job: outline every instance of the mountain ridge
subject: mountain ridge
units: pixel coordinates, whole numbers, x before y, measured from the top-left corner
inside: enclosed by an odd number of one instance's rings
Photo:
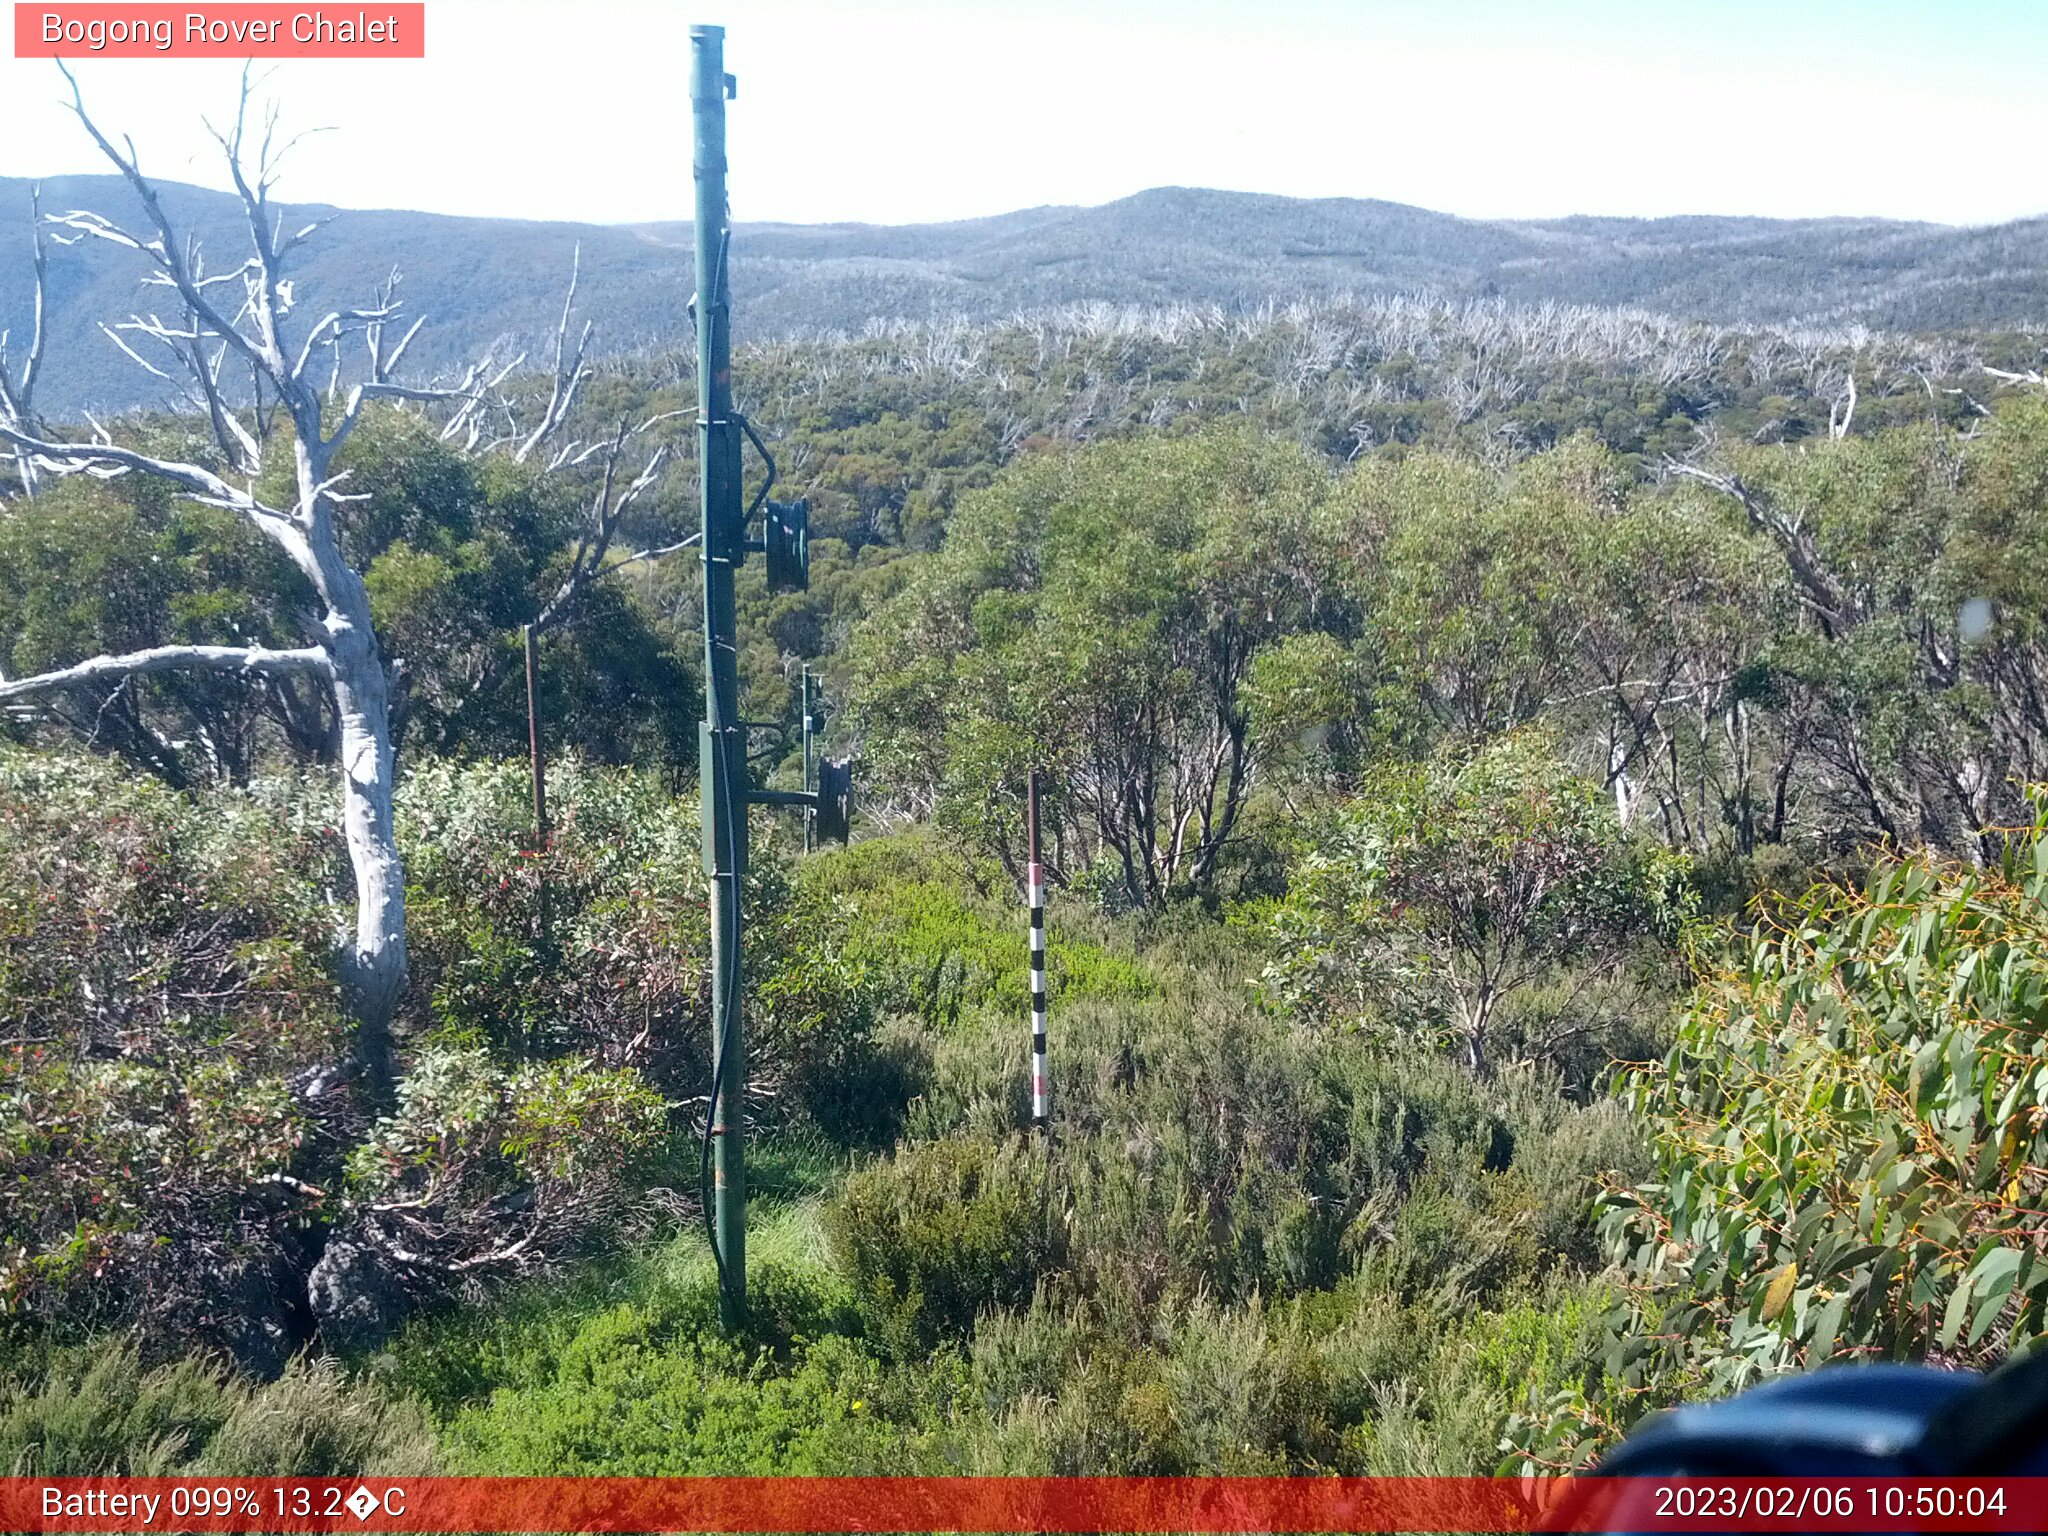
[[[1049,205],[973,219],[917,224],[743,222],[734,229],[736,325],[746,339],[860,329],[873,322],[987,321],[1076,303],[1244,305],[1346,295],[1409,293],[1638,308],[1721,324],[1849,326],[1920,331],[2033,326],[2048,316],[2048,216],[1977,227],[1839,216],[1795,221],[1705,214],[1632,219],[1587,215],[1524,221],[1477,220],[1373,198],[1301,198],[1164,186],[1101,205]],[[414,359],[427,372],[451,370],[492,340],[533,352],[550,336],[574,251],[581,248],[583,302],[598,353],[629,352],[676,342],[690,290],[690,226],[681,220],[600,225],[283,203],[282,218],[331,220],[298,255],[298,290],[322,306],[358,303],[395,268],[409,312],[428,316]],[[155,403],[151,381],[98,333],[97,322],[125,317],[142,299],[133,254],[90,241],[52,250],[49,290],[51,349],[41,401],[47,410],[118,409]],[[0,325],[22,335],[29,315],[28,179],[0,177]],[[230,194],[162,182],[165,205],[222,264],[242,251],[241,208]],[[140,216],[132,192],[114,175],[45,179],[43,209],[88,208],[127,223]]]

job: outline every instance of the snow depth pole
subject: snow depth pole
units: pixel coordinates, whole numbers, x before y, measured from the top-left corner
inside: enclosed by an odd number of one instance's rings
[[[723,68],[723,27],[702,25],[691,27],[692,70],[696,357],[705,639],[705,717],[699,734],[704,867],[711,882],[713,1077],[706,1149],[715,1194],[709,1229],[718,1276],[721,1324],[730,1332],[742,1326],[745,1316],[744,1056],[741,1011],[741,886],[747,854],[745,730],[738,705],[735,572],[745,555],[745,528],[741,500],[741,437],[732,406],[730,372],[729,216],[726,190],[725,105],[734,84]]]
[[[1032,1025],[1031,1082],[1033,1126],[1049,1138],[1049,1085],[1047,1073],[1047,1006],[1043,876],[1040,855],[1038,770],[1027,771],[1026,819],[1027,825],[1027,901],[1029,910]]]
[[[539,703],[538,640],[535,625],[528,623],[523,630],[534,829],[533,853],[536,860],[537,935],[544,966],[553,964],[550,901],[545,858],[550,848],[551,836],[545,792],[545,744]]]
[[[808,663],[802,667],[801,682],[803,788],[806,793],[814,793],[816,789],[814,762],[814,726],[813,677]],[[804,849],[807,854],[814,850],[816,842],[816,816],[814,810],[806,810],[804,817]]]
[[[527,706],[529,717],[529,750],[536,851],[545,851],[551,841],[545,794],[545,749],[539,707],[537,638],[533,624],[526,624],[523,632]]]

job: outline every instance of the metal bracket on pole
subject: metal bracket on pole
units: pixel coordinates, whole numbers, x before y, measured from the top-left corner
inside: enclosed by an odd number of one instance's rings
[[[842,759],[826,761],[818,765],[818,788],[804,791],[748,790],[746,797],[748,804],[798,808],[807,812],[806,849],[816,841],[833,840],[845,844],[849,841],[852,804],[851,762]]]

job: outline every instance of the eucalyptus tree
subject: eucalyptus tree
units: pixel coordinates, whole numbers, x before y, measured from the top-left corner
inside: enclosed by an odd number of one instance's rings
[[[161,293],[157,307],[100,329],[205,425],[212,444],[201,452],[149,451],[119,442],[102,423],[67,435],[32,415],[27,391],[43,346],[40,327],[26,364],[0,395],[0,438],[14,450],[26,489],[47,477],[136,475],[163,482],[196,504],[229,512],[273,547],[309,597],[301,644],[154,644],[0,681],[0,703],[123,687],[140,677],[198,673],[309,688],[329,709],[341,785],[341,826],[354,881],[354,922],[340,944],[340,972],[356,1031],[357,1070],[373,1096],[383,1096],[394,1076],[392,1019],[406,969],[405,880],[393,829],[394,709],[400,666],[380,642],[363,573],[348,557],[343,532],[350,510],[372,495],[355,487],[342,451],[379,401],[436,412],[440,438],[465,450],[563,470],[599,465],[585,528],[560,583],[532,619],[543,627],[562,621],[599,574],[625,510],[660,478],[667,454],[658,446],[635,460],[653,418],[587,445],[562,438],[584,379],[587,325],[572,344],[574,274],[555,335],[552,379],[536,420],[504,385],[525,360],[483,354],[456,382],[424,385],[403,382],[398,371],[424,319],[404,320],[393,280],[360,307],[308,310],[292,262],[323,220],[289,230],[270,196],[285,152],[275,107],[254,123],[246,72],[230,128],[214,131],[245,216],[249,250],[238,266],[211,270],[199,243],[176,225],[129,139],[116,143],[89,115],[75,78],[65,70],[76,117],[133,194],[142,218],[133,228],[83,209],[47,216],[64,240],[101,242],[140,257],[144,285]],[[39,238],[35,278],[39,315],[44,271]]]
[[[1974,431],[1961,435],[1935,425],[1840,438],[1804,447],[1736,450],[1719,463],[1672,466],[1727,498],[1758,548],[1769,552],[1790,601],[1761,663],[1761,685],[1808,760],[1808,789],[1827,803],[1825,820],[1849,834],[1906,846],[1923,844],[1983,861],[1996,857],[2011,827],[2027,819],[2022,786],[2048,776],[2048,645],[2044,645],[2042,574],[2048,548],[2048,400],[2010,396]]]
[[[854,715],[883,777],[1010,862],[1017,862],[1015,798],[1031,765],[1051,769],[1059,790],[1047,809],[1056,871],[1070,877],[1100,858],[1127,902],[1149,907],[1212,881],[1266,760],[1248,685],[1256,660],[1305,622],[1320,589],[1317,528],[1328,477],[1300,448],[1233,430],[1176,439],[1151,438],[1027,456],[961,505],[942,548],[854,637]]]

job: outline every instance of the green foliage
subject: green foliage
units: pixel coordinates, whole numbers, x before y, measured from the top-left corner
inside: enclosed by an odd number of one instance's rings
[[[1358,1036],[1306,1031],[1200,987],[1152,1004],[1081,1004],[1057,1015],[1054,1090],[1059,1126],[1047,1231],[1060,1235],[1060,1262],[1040,1277],[1052,1302],[1082,1305],[1141,1338],[1150,1321],[1205,1296],[1232,1304],[1328,1289],[1369,1261],[1382,1283],[1406,1295],[1458,1293],[1482,1305],[1556,1266],[1598,1259],[1589,1211],[1600,1171],[1634,1165],[1633,1140],[1611,1106],[1570,1109],[1546,1079],[1518,1073],[1485,1083],[1453,1064],[1411,1049],[1369,1046]],[[994,1017],[961,1026],[935,1045],[926,1089],[910,1116],[910,1132],[949,1149],[967,1132],[991,1147],[1026,1124],[1017,1022]]]
[[[594,1328],[563,1358],[556,1383],[536,1391],[506,1396],[457,1420],[451,1435],[456,1454],[469,1465],[486,1466],[499,1475],[812,1475],[863,1463],[875,1473],[891,1468],[897,1437],[881,1416],[864,1411],[878,1392],[880,1374],[876,1364],[843,1338],[830,1338],[804,1350],[795,1370],[777,1370],[769,1360],[750,1361],[709,1334],[683,1339],[648,1337],[641,1320],[624,1312],[607,1328]]]
[[[280,551],[231,512],[185,504],[164,485],[136,476],[113,482],[83,477],[58,482],[33,500],[0,504],[0,674],[23,677],[105,653],[120,654],[159,644],[297,645],[295,615],[313,596]],[[282,706],[295,684],[268,696],[245,679],[179,672],[130,680],[123,689],[77,688],[57,698],[52,710],[67,732],[99,750],[120,754],[176,787],[217,778],[243,783],[258,767],[256,729],[266,717],[287,725]],[[134,445],[144,452],[166,447],[161,429]],[[177,442],[180,457],[199,445]]]
[[[694,1092],[709,1074],[708,911],[695,806],[670,794],[656,774],[603,769],[565,757],[550,765],[551,838],[546,851],[533,851],[529,779],[522,764],[465,765],[431,760],[411,773],[399,796],[400,836],[408,857],[412,966],[408,984],[408,1011],[434,1021],[434,1038],[520,1057],[589,1059],[605,1067],[633,1067],[666,1093]],[[749,1045],[763,1077],[781,1082],[791,1109],[839,1125],[862,1119],[876,1002],[843,913],[795,890],[784,866],[766,849],[749,866]]]
[[[720,1332],[715,1285],[700,1247],[687,1271],[616,1272],[595,1288],[581,1282],[516,1292],[498,1317],[440,1320],[400,1343],[396,1377],[424,1386],[442,1414],[447,1457],[462,1471],[492,1474],[728,1475],[898,1471],[929,1449],[951,1387],[943,1360],[897,1369],[864,1347],[844,1289],[807,1260],[778,1259],[775,1227],[768,1228],[768,1254],[751,1268],[747,1329],[736,1337]]]
[[[400,838],[409,858],[410,1012],[433,1018],[447,1037],[542,1056],[573,1052],[622,1061],[627,1043],[644,1030],[653,1054],[699,1051],[708,1024],[702,997],[708,933],[696,818],[651,775],[607,772],[566,756],[550,765],[551,838],[545,852],[534,852],[530,782],[522,764],[464,765],[445,760],[424,762],[409,775],[399,797]]]
[[[2048,405],[2010,398],[1965,441],[1920,390],[1868,391],[1858,433],[1823,441],[1814,399],[1753,339],[1539,340],[1504,358],[1483,315],[1395,308],[1343,331],[1313,309],[1251,322],[997,328],[967,364],[923,333],[760,350],[764,422],[781,409],[820,527],[813,591],[773,596],[743,572],[749,718],[791,718],[790,655],[850,644],[827,668],[884,810],[935,810],[932,829],[749,874],[749,1063],[770,1199],[748,1336],[722,1339],[687,1196],[626,1229],[675,1274],[587,1249],[632,1214],[639,1185],[695,1178],[685,1105],[708,1074],[703,888],[694,816],[658,774],[598,770],[592,759],[687,757],[695,615],[686,561],[609,580],[542,669],[557,740],[551,845],[533,850],[523,768],[459,761],[521,737],[509,628],[555,580],[576,506],[533,475],[455,457],[409,420],[379,416],[351,446],[372,494],[346,532],[413,684],[401,810],[415,961],[399,1024],[410,1072],[394,1112],[371,1124],[330,1087],[344,1048],[326,942],[341,872],[327,814],[264,764],[323,752],[323,706],[220,679],[60,701],[77,732],[175,782],[247,780],[249,793],[181,800],[65,760],[0,758],[1,1263],[15,1336],[135,1321],[149,1361],[206,1340],[274,1371],[290,1348],[290,1296],[327,1231],[424,1256],[449,1279],[543,1272],[499,1308],[430,1320],[365,1368],[428,1398],[452,1460],[473,1471],[1482,1471],[1510,1415],[1517,1464],[1570,1465],[1652,1403],[1850,1354],[1978,1361],[2036,1340],[2048,1282],[2033,1266],[2044,825],[2009,840],[2020,778],[2045,755]],[[290,639],[296,599],[234,525],[125,486],[70,485],[0,510],[0,625],[16,670],[160,639]],[[420,1427],[380,1395],[296,1366],[273,1388],[116,1361],[7,1388],[5,1433],[88,1466],[95,1435],[128,1467],[279,1470],[411,1455]],[[1026,1143],[1018,793],[1026,765],[1049,766],[1057,1157]],[[1667,1061],[1622,1075],[1637,1124],[1591,1090],[1612,1054],[1660,1050],[1681,959],[1706,967],[1725,941],[1746,957],[1694,993]],[[1713,412],[1734,426],[1721,482],[1650,485],[1641,472]],[[1703,939],[1696,909],[1732,914],[1762,891],[1796,897],[1754,941]],[[1869,885],[1799,896],[1815,868],[1860,869],[1869,837],[1967,855],[1883,858]],[[649,384],[597,379],[595,409],[628,409]]]
[[[674,1107],[708,1076],[702,881],[694,817],[647,776],[559,762],[553,784],[558,834],[545,856],[526,853],[528,805],[519,768],[432,763],[407,778],[399,814],[413,897],[413,978],[400,1015],[408,1067],[394,1112],[372,1123],[345,1090],[346,1037],[332,972],[331,903],[346,882],[326,796],[297,781],[258,781],[250,790],[182,797],[93,761],[14,752],[0,760],[0,1145],[0,1294],[18,1331],[140,1325],[152,1359],[201,1342],[274,1373],[303,1339],[296,1305],[326,1232],[412,1257],[408,1273],[489,1278],[552,1262],[602,1236],[686,1129]],[[781,1087],[782,1115],[869,1139],[891,1126],[909,1092],[874,1036],[873,990],[846,953],[844,920],[827,902],[798,897],[770,854],[754,862],[750,1027],[758,1081]],[[542,879],[550,902],[550,930],[537,924]]]
[[[1619,1090],[1652,1131],[1657,1166],[1651,1178],[1614,1185],[1602,1228],[1637,1291],[1611,1319],[1604,1389],[1561,1398],[1520,1427],[1526,1444],[1552,1457],[1581,1457],[1645,1409],[1683,1393],[1728,1391],[1769,1373],[1845,1359],[1935,1359],[1979,1366],[2035,1344],[2044,1331],[2048,1278],[2039,1268],[2042,1094],[2048,1082],[2040,1020],[2048,952],[2048,814],[2045,806],[1992,868],[1968,869],[1924,854],[1883,859],[1862,887],[1828,886],[1783,904],[1734,968],[1699,985],[1667,1058],[1627,1069]]]
[[[1419,708],[1454,734],[1467,739],[1528,724],[1560,693],[1579,662],[1572,643],[1592,556],[1589,534],[1597,515],[1617,501],[1629,478],[1616,461],[1578,441],[1501,476],[1471,461],[1434,455],[1365,463],[1344,487],[1345,501],[1368,526],[1385,528],[1372,609],[1374,627],[1382,631],[1385,658],[1377,702],[1396,715]]]
[[[1612,1303],[1583,1279],[1601,1255],[1589,1212],[1601,1170],[1642,1174],[1629,1121],[1611,1104],[1572,1108],[1549,1079],[1519,1072],[1484,1081],[1434,1056],[1298,1026],[1233,1000],[1245,954],[1193,910],[1146,928],[1136,952],[1155,994],[1076,997],[1056,1012],[1057,1155],[1023,1139],[1022,1020],[1001,1007],[895,1020],[887,1038],[920,1060],[921,1089],[895,1151],[767,1211],[752,1235],[749,1327],[733,1340],[718,1332],[712,1276],[699,1234],[514,1289],[495,1309],[421,1320],[375,1369],[433,1406],[449,1461],[464,1471],[683,1473],[1342,1471],[1477,1472],[1491,1465],[1502,1422],[1537,1396],[1587,1388],[1591,1327]],[[875,842],[817,860],[803,876],[812,898],[859,901],[935,874],[943,862],[923,837]]]
[[[1639,1069],[1626,1085],[1633,1106],[1658,1122],[1662,1179],[1616,1209],[1616,1231],[1650,1243],[1644,1273],[1678,1275],[1707,1308],[1698,1325],[1760,1361],[1829,1359],[1842,1352],[1993,1359],[2045,1331],[2048,1279],[2033,1263],[2047,1048],[2035,1026],[2047,987],[2048,817],[2015,841],[2001,868],[1975,872],[1920,858],[1888,862],[1862,890],[1822,890],[1786,913],[1778,930],[1759,939],[1746,970],[1703,988],[1663,1069]]]
[[[1984,432],[1964,438],[1927,426],[1841,440],[1800,454],[1753,451],[1737,456],[1748,514],[1786,561],[1786,582],[1813,620],[1780,627],[1761,651],[1752,691],[1802,728],[1812,755],[1831,768],[1814,788],[1829,827],[1850,827],[1903,849],[1921,843],[1977,861],[1995,858],[2003,827],[2028,818],[2019,786],[2038,776],[2045,730],[2038,700],[2048,670],[2041,570],[2048,548],[2048,506],[2040,494],[2048,458],[2048,402],[2032,395],[2006,400]]]
[[[209,809],[98,764],[8,754],[0,764],[0,1087],[0,1175],[7,1189],[0,1238],[0,1294],[8,1314],[118,1323],[145,1294],[168,1334],[237,1332],[253,1324],[235,1316],[292,1239],[291,1202],[251,1201],[251,1190],[300,1166],[312,1119],[293,1085],[343,1048],[323,891],[337,873],[335,837],[285,795],[237,796]]]
[[[947,1028],[964,1013],[993,1008],[1015,1018],[1030,1005],[1028,975],[1021,961],[1026,924],[1021,898],[1002,900],[1011,883],[998,867],[975,868],[960,858],[947,856],[925,833],[867,841],[811,859],[801,869],[803,890],[833,902],[844,912],[849,957],[876,981],[884,1006]],[[1156,996],[1159,984],[1139,960],[1092,937],[1099,928],[1065,909],[1047,934],[1048,991],[1059,1006],[1089,998]],[[969,880],[986,882],[977,892]]]
[[[1472,753],[1382,769],[1325,823],[1295,867],[1289,894],[1263,918],[1280,953],[1265,975],[1267,994],[1286,1007],[1339,1022],[1368,1022],[1428,1039],[1457,1043],[1474,1070],[1484,1067],[1498,1011],[1568,965],[1581,985],[1617,967],[1634,941],[1658,934],[1674,939],[1693,907],[1684,862],[1625,837],[1596,787],[1574,777],[1542,734],[1500,737]],[[1551,1036],[1520,1041],[1524,1059],[1541,1059],[1588,1028],[1586,1017],[1569,1008],[1551,1023]]]
[[[1100,1331],[1083,1312],[1036,1303],[1026,1311],[990,1315],[977,1332],[972,1357],[972,1385],[987,1422],[973,1433],[973,1462],[980,1471],[1042,1475],[1263,1475],[1307,1471],[1369,1476],[1468,1475],[1493,1463],[1500,1424],[1514,1407],[1580,1378],[1600,1299],[1577,1288],[1553,1285],[1519,1295],[1498,1310],[1466,1310],[1441,1297],[1405,1302],[1371,1285],[1348,1284],[1288,1301],[1225,1308],[1206,1301],[1160,1317],[1142,1344]]]
[[[1027,1301],[1040,1273],[1057,1259],[1061,1236],[1051,1225],[1045,1167],[1020,1146],[961,1139],[908,1146],[886,1162],[848,1176],[830,1211],[829,1228],[839,1263],[850,1280],[870,1337],[895,1360],[921,1359],[943,1340],[966,1338],[981,1310]]]
[[[405,733],[412,744],[439,751],[506,756],[522,748],[527,730],[518,630],[554,595],[588,514],[583,486],[499,456],[472,457],[444,443],[428,421],[411,414],[373,411],[351,437],[342,458],[369,499],[354,509],[343,531],[344,554],[363,572],[382,646],[407,666]],[[656,637],[647,615],[620,583],[599,583],[570,623],[545,637],[541,704],[551,730],[597,759],[678,765],[695,752],[696,686],[686,647],[674,651]]]
[[[372,409],[348,441],[341,461],[365,496],[339,528],[345,557],[364,575],[383,651],[406,669],[398,730],[403,744],[465,754],[519,751],[528,734],[517,630],[556,592],[588,509],[575,479],[458,452],[417,415]],[[21,677],[93,656],[173,643],[297,646],[307,643],[301,614],[314,604],[305,580],[279,550],[234,513],[186,504],[162,484],[137,476],[114,482],[82,477],[59,481],[38,497],[0,504],[0,673]],[[182,787],[214,780],[242,784],[277,760],[331,761],[336,742],[332,699],[319,686],[198,672],[174,672],[131,680],[121,688],[78,687],[57,698],[53,718],[72,736]],[[542,704],[551,726],[594,757],[676,765],[695,752],[693,648],[665,645],[628,584],[597,582],[570,621],[545,639]],[[206,464],[214,455],[175,424],[143,424],[136,447]]]
[[[14,1360],[0,1375],[0,1465],[16,1476],[343,1476],[360,1473],[429,1474],[439,1470],[430,1427],[415,1403],[389,1400],[374,1388],[350,1384],[332,1366],[295,1363],[276,1381],[257,1386],[198,1356],[151,1369],[122,1341],[114,1340]]]
[[[610,1217],[668,1131],[668,1106],[632,1068],[601,1069],[586,1060],[559,1059],[506,1070],[481,1050],[441,1046],[416,1053],[400,1086],[394,1112],[376,1122],[346,1160],[347,1187],[353,1200],[376,1209],[430,1210],[433,1219],[410,1222],[401,1241],[427,1261],[459,1265],[490,1249],[514,1212],[521,1230],[516,1252],[537,1248],[536,1257],[568,1248]]]
[[[1307,602],[1313,583],[1302,529],[1322,487],[1321,471],[1299,451],[1237,431],[1179,439],[1149,439],[1024,458],[961,508],[943,548],[858,635],[853,648],[854,708],[877,764],[901,790],[932,799],[940,825],[1017,870],[1021,856],[1011,812],[1029,766],[1049,768],[1058,791],[1042,808],[1054,871],[1076,872],[1100,854],[1119,861],[1129,903],[1148,907],[1211,881],[1260,761],[1245,690],[1248,669]]]
[[[675,1258],[514,1293],[502,1312],[426,1323],[400,1343],[390,1378],[436,1403],[449,1459],[463,1471],[1112,1473],[1321,1470],[1376,1474],[1484,1471],[1509,1413],[1585,1379],[1591,1335],[1612,1300],[1586,1291],[1579,1265],[1598,1256],[1587,1212],[1596,1169],[1634,1166],[1627,1122],[1610,1107],[1571,1111],[1544,1084],[1481,1083],[1446,1062],[1365,1052],[1355,1038],[1304,1037],[1258,1014],[1212,1016],[1206,1027],[1166,1002],[1079,1005],[1062,1031],[1063,1131],[1049,1192],[1037,1150],[979,1132],[915,1141],[846,1180],[825,1208],[833,1270],[777,1215],[761,1229],[746,1333],[723,1339],[701,1241],[679,1238]],[[937,1043],[953,1082],[977,1062],[988,1094],[1012,1072],[966,1018]],[[1335,1206],[1352,1229],[1317,1258],[1302,1225],[1314,1202]],[[1203,1190],[1234,1190],[1231,1162],[1258,1166],[1252,1198],[1206,1204]],[[1244,1042],[1200,1076],[1193,1065],[1234,1034]],[[1335,1150],[1340,1183],[1324,1181],[1320,1136]],[[1306,1113],[1321,1121],[1305,1142],[1290,1128]]]

